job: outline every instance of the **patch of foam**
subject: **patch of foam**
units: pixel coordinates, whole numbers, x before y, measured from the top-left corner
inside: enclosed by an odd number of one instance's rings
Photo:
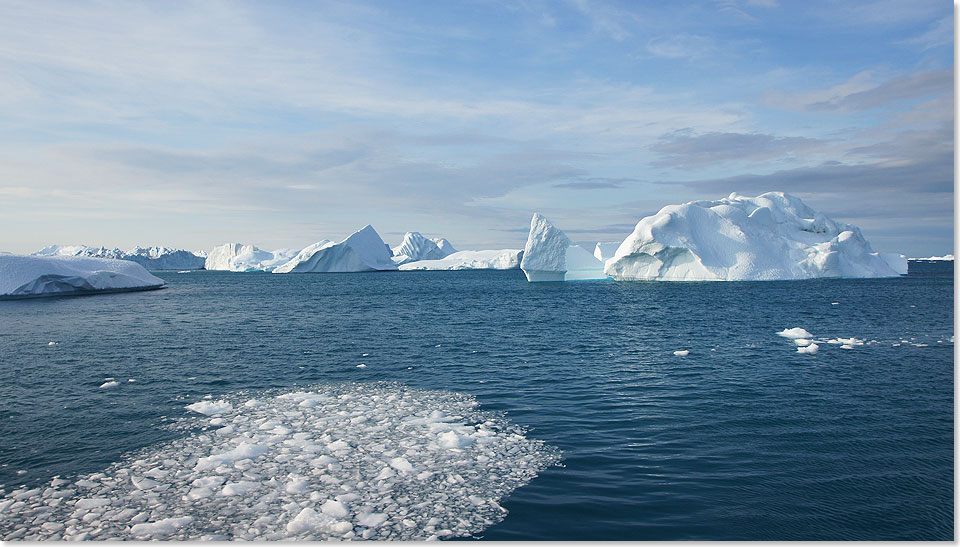
[[[238,540],[316,540],[339,539],[414,540],[470,536],[503,519],[506,512],[497,502],[532,479],[542,470],[559,462],[559,450],[524,435],[524,430],[499,415],[480,411],[476,399],[459,393],[410,389],[394,383],[322,385],[260,394],[256,400],[236,395],[202,403],[221,404],[216,421],[226,426],[215,432],[197,431],[212,422],[206,415],[187,418],[185,426],[196,432],[184,438],[145,449],[98,473],[70,480],[55,478],[49,488],[19,489],[0,497],[0,538],[30,540],[56,539],[175,540],[229,539]]]
[[[779,332],[777,334],[783,337],[793,339],[810,339],[814,337],[809,332],[804,329],[800,327],[795,327],[793,328],[789,328]]]

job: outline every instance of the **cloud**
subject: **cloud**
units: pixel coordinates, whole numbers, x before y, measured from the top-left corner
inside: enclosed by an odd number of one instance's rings
[[[734,161],[760,161],[787,157],[822,149],[826,143],[819,139],[800,137],[778,137],[770,134],[752,133],[728,133],[714,132],[694,136],[688,131],[682,131],[662,136],[659,142],[649,148],[661,158],[651,163],[656,166],[689,169],[699,168]]]
[[[552,187],[557,188],[561,188],[581,190],[607,189],[622,188],[627,182],[638,182],[637,179],[629,178],[615,178],[591,177],[569,182],[553,184]]]
[[[952,46],[954,42],[954,22],[952,16],[945,16],[934,23],[930,25],[929,29],[922,34],[913,38],[907,39],[899,42],[905,44],[913,44],[921,46],[924,51],[939,46]]]
[[[766,105],[775,108],[813,112],[857,112],[887,106],[897,102],[928,98],[947,93],[952,95],[954,74],[952,69],[935,69],[899,75],[882,81],[877,81],[877,71],[862,71],[841,84],[823,90],[812,90],[795,93],[785,93],[781,91],[769,91],[763,100]]]
[[[679,34],[671,36],[662,36],[651,38],[647,43],[647,51],[657,57],[697,59],[709,55],[716,47],[712,38],[700,35]]]

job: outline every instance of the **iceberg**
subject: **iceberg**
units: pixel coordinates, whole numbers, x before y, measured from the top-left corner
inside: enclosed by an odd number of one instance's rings
[[[75,256],[33,256],[2,254],[0,258],[0,299],[22,298],[46,296],[72,295],[157,289],[164,285],[164,281],[148,272],[140,265],[132,261]]]
[[[531,226],[520,266],[529,282],[567,281],[574,280],[597,280],[606,279],[603,262],[581,246],[575,244],[560,230],[555,227],[542,215],[535,213],[531,220]]]
[[[899,270],[892,267],[885,258],[871,248],[858,227],[835,221],[809,207],[798,198],[782,192],[769,192],[754,198],[740,196],[735,193],[716,201],[698,201],[664,207],[656,214],[643,218],[605,265],[605,273],[617,280],[660,280],[683,281],[733,280],[784,280],[834,277],[855,278],[900,276]]]
[[[374,228],[369,224],[338,243],[322,242],[312,245],[300,252],[292,259],[274,269],[274,273],[314,273],[359,272],[397,270],[397,266],[391,258],[388,248]]]
[[[443,238],[431,238],[431,242],[432,240],[444,254],[444,256],[449,256],[457,251],[447,239]]]
[[[398,265],[410,262],[425,260],[438,260],[444,258],[455,251],[448,241],[442,238],[438,238],[438,240],[429,239],[418,232],[407,232],[404,236],[402,243],[398,246],[391,249],[393,257],[393,262]],[[442,249],[440,245],[444,245],[448,249],[453,249],[449,251]]]
[[[438,260],[425,260],[406,263],[399,266],[399,271],[446,270],[507,270],[519,268],[523,251],[519,249],[498,249],[500,250],[458,251]]]
[[[246,245],[238,243],[226,243],[211,250],[205,260],[205,269],[210,270],[232,271],[237,272],[264,271],[271,271],[290,260],[299,252],[291,249],[283,249],[272,251],[264,251],[252,245]]]
[[[127,251],[122,251],[116,248],[110,249],[103,247],[96,248],[83,245],[67,246],[51,245],[33,253],[33,256],[78,256],[127,260],[133,261],[150,270],[192,270],[203,269],[206,255],[179,249],[172,249],[160,246],[156,246],[145,248],[139,246]]]
[[[595,247],[594,251],[594,255],[599,261],[604,262],[613,257],[622,242],[598,242]]]

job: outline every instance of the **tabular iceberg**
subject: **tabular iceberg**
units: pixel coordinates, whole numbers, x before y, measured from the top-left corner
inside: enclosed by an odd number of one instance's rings
[[[44,296],[55,296],[156,289],[164,286],[164,281],[148,272],[139,264],[126,260],[94,258],[78,256],[31,256],[0,254],[0,298],[22,298]]]
[[[802,279],[828,277],[896,277],[901,270],[893,268],[883,256],[873,251],[858,227],[834,221],[809,207],[796,197],[780,192],[769,192],[754,198],[740,196],[735,193],[726,198],[714,201],[699,201],[663,207],[657,214],[642,219],[605,266],[605,272],[616,280],[673,280],[677,281]]]
[[[533,214],[530,231],[520,266],[529,282],[535,282],[607,279],[603,263],[587,250],[573,243],[563,232],[552,225],[546,218],[539,214]]]
[[[388,248],[379,235],[371,225],[367,225],[339,243],[321,242],[304,249],[291,260],[273,270],[276,273],[314,273],[359,272],[396,270],[398,266],[392,261]]]
[[[456,252],[447,240],[442,238],[435,239],[429,239],[418,232],[407,232],[404,237],[402,243],[398,246],[391,249],[393,255],[392,259],[394,263],[398,265],[410,262],[425,260],[438,260],[444,258],[450,254]],[[440,246],[444,245],[445,249]]]
[[[241,272],[260,271],[271,271],[293,258],[298,252],[297,250],[283,249],[272,251],[264,251],[252,245],[246,245],[238,243],[226,243],[211,250],[205,261],[205,269]]]
[[[406,263],[398,267],[402,271],[439,270],[501,270],[518,269],[524,251],[517,249],[499,249],[501,250],[458,251],[438,260],[425,260]]]
[[[193,252],[179,249],[172,249],[160,246],[156,246],[145,248],[139,247],[126,251],[122,251],[116,248],[110,249],[103,247],[96,248],[83,245],[69,246],[51,245],[32,254],[36,256],[83,256],[87,257],[119,259],[133,261],[148,269],[157,270],[192,270],[204,268],[206,255],[199,255]]]

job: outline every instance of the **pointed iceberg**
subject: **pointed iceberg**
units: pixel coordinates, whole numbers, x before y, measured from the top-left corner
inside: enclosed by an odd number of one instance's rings
[[[320,242],[305,249],[291,260],[273,270],[276,273],[314,273],[359,272],[397,270],[396,264],[391,260],[390,251],[377,232],[370,224],[338,243]]]
[[[894,269],[883,256],[873,251],[858,227],[835,221],[809,207],[798,198],[781,192],[769,192],[753,198],[732,194],[726,198],[713,201],[698,201],[664,207],[656,214],[643,218],[605,266],[606,273],[617,280],[662,280],[685,281],[731,280],[780,280],[832,277],[896,277],[903,268]]]
[[[521,268],[530,282],[538,282],[606,279],[603,269],[603,263],[588,251],[573,243],[563,232],[555,227],[542,215],[535,213],[531,221],[531,226],[521,262]]]
[[[438,260],[444,258],[456,251],[445,252],[438,244],[435,240],[429,239],[418,232],[407,232],[404,236],[402,243],[398,246],[391,249],[393,257],[393,262],[398,265],[414,261],[429,260]],[[440,238],[439,241],[445,243],[448,248],[453,249],[447,240]]]

